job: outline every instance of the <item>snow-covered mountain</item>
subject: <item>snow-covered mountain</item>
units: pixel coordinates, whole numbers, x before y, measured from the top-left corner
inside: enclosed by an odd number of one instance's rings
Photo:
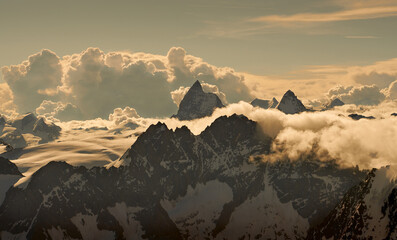
[[[252,106],[256,107],[260,107],[266,109],[272,108],[276,108],[276,107],[278,104],[279,103],[276,98],[273,97],[272,100],[266,100],[255,98],[251,103]]]
[[[53,123],[48,123],[42,118],[38,118],[32,113],[29,113],[22,115],[15,119],[8,121],[4,118],[0,118],[0,139],[9,144],[15,148],[23,148],[27,146],[28,142],[26,138],[38,138],[37,143],[44,143],[55,140],[60,134],[61,128]]]
[[[201,85],[198,79],[189,90],[184,97],[181,102],[179,106],[178,113],[172,116],[181,120],[190,120],[207,116],[210,116],[213,112],[215,108],[220,108],[224,107],[224,106],[219,98],[216,94],[204,92]]]
[[[384,167],[378,170],[374,169],[370,172],[365,180],[358,185],[354,187],[345,195],[343,199],[325,219],[322,223],[310,230],[308,235],[308,239],[386,239],[397,239],[397,183],[396,179],[397,175],[396,166]]]
[[[287,114],[294,114],[306,111],[307,110],[306,108],[293,92],[290,90],[288,90],[283,96],[280,102],[277,106],[276,108],[281,111]]]
[[[51,162],[34,173],[27,184],[9,189],[0,210],[0,229],[2,239],[43,239],[47,238],[66,239],[266,239],[304,239],[309,228],[321,222],[338,203],[347,191],[365,178],[366,173],[354,168],[342,169],[333,162],[322,162],[316,159],[314,153],[294,162],[284,159],[274,162],[264,162],[262,157],[268,155],[273,139],[258,130],[258,124],[241,115],[233,115],[229,117],[224,116],[217,119],[199,135],[193,135],[188,128],[184,127],[172,130],[162,123],[150,126],[112,167],[95,167],[90,169],[70,165],[64,162]]]

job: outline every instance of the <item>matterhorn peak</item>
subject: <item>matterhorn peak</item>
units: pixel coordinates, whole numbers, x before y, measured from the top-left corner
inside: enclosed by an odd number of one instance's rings
[[[281,111],[287,114],[293,114],[302,112],[307,110],[306,108],[293,92],[290,90],[288,90],[284,95],[279,104],[278,104],[276,108]]]
[[[197,91],[201,91],[203,92],[202,86],[201,85],[199,81],[200,80],[196,80],[195,82],[189,90],[190,92],[190,90],[194,91],[193,90]]]
[[[216,94],[212,93],[208,93],[204,92],[201,85],[198,79],[192,86],[186,94],[179,105],[179,109],[177,114],[172,116],[177,118],[180,120],[190,120],[203,117],[210,116],[213,112],[215,108],[220,108],[224,106],[219,98]]]

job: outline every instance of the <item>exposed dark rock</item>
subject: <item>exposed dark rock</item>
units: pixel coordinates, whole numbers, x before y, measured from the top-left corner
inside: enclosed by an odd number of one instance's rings
[[[198,79],[189,90],[184,97],[180,103],[179,108],[177,114],[172,116],[181,120],[190,120],[203,117],[210,116],[213,112],[215,108],[220,108],[224,107],[224,106],[218,96],[212,93],[208,93],[204,92],[201,85]]]
[[[291,90],[288,90],[283,96],[280,102],[277,106],[276,108],[281,111],[287,114],[294,114],[306,111],[308,110],[306,108],[302,103],[297,97]]]

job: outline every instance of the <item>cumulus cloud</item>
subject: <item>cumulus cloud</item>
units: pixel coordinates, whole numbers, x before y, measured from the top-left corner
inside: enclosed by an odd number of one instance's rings
[[[397,100],[397,80],[395,81],[394,81],[390,84],[389,88],[385,91],[386,95],[392,100]]]
[[[217,86],[215,85],[210,84],[202,82],[201,84],[204,92],[212,93],[216,94],[224,105],[227,105],[227,101],[225,93],[221,92]],[[189,91],[190,87],[184,87],[182,86],[177,89],[171,92],[171,97],[176,105],[179,106],[180,103],[188,91]]]
[[[188,91],[189,91],[190,87],[184,87],[182,86],[177,89],[173,91],[170,93],[174,103],[179,107],[180,102],[181,102]]]
[[[385,73],[371,72],[367,74],[365,73],[361,73],[353,76],[353,79],[358,83],[365,85],[372,85],[374,84],[380,88],[384,88],[388,87],[391,83],[397,79],[397,73],[396,75],[392,75]]]
[[[83,119],[82,118],[82,114],[80,110],[74,105],[70,103],[56,102],[55,102],[48,100],[44,100],[36,110],[36,114],[44,116],[48,118],[55,118],[62,121],[79,120]]]
[[[330,99],[338,98],[346,104],[367,105],[376,105],[380,103],[385,100],[385,96],[376,85],[368,85],[353,87],[355,86],[347,86],[337,85],[337,86],[329,90],[328,95]]]
[[[27,60],[18,65],[6,66],[2,68],[3,79],[4,79],[12,91],[14,98],[14,103],[17,105],[19,112],[33,111],[43,100],[51,98],[52,95],[56,94],[56,89],[61,83],[62,74],[63,74],[60,58],[54,53],[48,50],[42,50],[42,51],[29,57]]]
[[[11,90],[6,83],[0,83],[0,113],[7,114],[11,114],[9,113],[15,112],[15,108],[16,108],[13,102],[13,95]]]
[[[393,81],[397,80],[397,57],[389,60],[376,62],[374,64],[365,66],[361,66],[349,67],[347,71],[348,71],[348,77],[352,79],[355,82],[364,85],[371,85],[375,84],[377,86],[382,89],[388,87]]]
[[[207,63],[200,58],[191,55],[187,55],[184,49],[180,48],[171,48],[167,55],[170,69],[172,73],[172,77],[170,80],[175,87],[192,85],[195,80],[199,80],[200,82],[204,82],[211,85],[216,85],[227,97],[229,102],[237,102],[241,100],[249,101],[252,97],[251,93],[246,84],[244,75],[236,72],[232,68],[224,67],[216,67]],[[206,89],[210,90],[210,86]]]
[[[123,123],[131,122],[135,119],[140,117],[135,109],[134,109],[130,107],[125,107],[124,109],[118,108],[114,109],[113,113],[109,115],[109,121],[113,121],[116,125],[119,125]]]
[[[177,109],[169,93],[178,90],[180,86],[191,86],[196,79],[204,81],[208,84],[205,88],[209,91],[216,92],[226,102],[225,94],[228,95],[229,101],[235,102],[241,99],[251,98],[250,92],[244,82],[244,77],[230,68],[219,68],[205,62],[201,59],[187,54],[183,48],[170,48],[167,56],[144,53],[112,52],[106,53],[97,48],[89,48],[78,54],[68,55],[61,58],[49,50],[44,50],[29,57],[27,61],[17,65],[3,67],[2,71],[3,77],[12,91],[14,102],[19,112],[35,111],[42,104],[44,100],[54,102],[70,103],[68,109],[76,108],[80,110],[84,119],[90,119],[98,117],[105,118],[116,108],[123,108],[127,106],[133,106],[143,117],[157,117],[171,116]],[[47,101],[43,105],[49,105]]]

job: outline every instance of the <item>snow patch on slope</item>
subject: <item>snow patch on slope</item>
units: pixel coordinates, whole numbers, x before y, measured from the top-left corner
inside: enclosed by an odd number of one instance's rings
[[[108,207],[108,211],[109,211],[111,215],[113,215],[123,229],[123,235],[125,239],[129,240],[138,239],[142,239],[142,234],[143,236],[144,232],[141,225],[139,221],[136,220],[136,218],[135,214],[143,209],[139,207],[127,207],[126,203],[122,202],[120,203],[116,203],[114,207]]]
[[[133,144],[136,138],[131,130],[124,133],[115,135],[107,131],[87,132],[83,130],[74,130],[69,132],[65,132],[58,141],[27,147],[21,150],[3,154],[12,162],[17,165],[18,169],[25,177],[21,178],[14,186],[25,188],[30,179],[31,175],[45,165],[52,161],[64,161],[74,166],[84,166],[88,168],[99,166],[104,166],[115,161]]]
[[[113,232],[104,230],[99,230],[97,226],[97,216],[95,215],[84,215],[80,213],[75,216],[71,218],[72,223],[78,228],[84,240],[93,240],[100,239],[104,240],[108,239],[111,240],[115,239],[115,236]]]
[[[216,237],[219,239],[235,239],[239,238],[250,239],[250,237],[255,237],[259,239],[279,239],[277,238],[287,239],[304,238],[309,227],[308,220],[300,216],[296,210],[293,207],[291,202],[285,203],[281,203],[274,188],[269,183],[268,179],[265,178],[265,190],[261,192],[255,197],[248,199],[242,204],[236,208],[232,214],[229,222],[225,229]]]
[[[224,205],[229,202],[232,201],[233,197],[232,189],[228,185],[217,180],[213,180],[203,184],[197,184],[194,188],[188,185],[187,193],[186,195],[176,200],[172,201],[166,199],[161,201],[161,205],[167,212],[169,216],[176,224],[180,230],[182,235],[189,236],[189,239],[203,239],[208,236],[215,227],[215,222],[219,217]]]

